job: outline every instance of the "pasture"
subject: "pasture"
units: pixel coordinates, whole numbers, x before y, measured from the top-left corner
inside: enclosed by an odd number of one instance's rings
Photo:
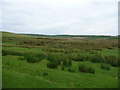
[[[93,37],[87,36],[81,36],[85,38],[73,38],[78,36],[49,36],[31,35],[15,34],[6,32],[2,32],[2,72],[3,76],[2,80],[3,88],[118,88],[118,68],[120,64],[118,61],[119,60],[118,55],[118,49],[119,51],[118,42],[118,38],[114,37],[102,36],[91,36]]]

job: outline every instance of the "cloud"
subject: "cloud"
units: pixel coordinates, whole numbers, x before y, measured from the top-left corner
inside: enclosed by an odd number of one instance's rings
[[[96,34],[96,35],[100,34],[114,35],[118,34],[117,25],[117,1],[119,0],[106,0],[102,1],[98,0],[54,0],[38,0],[40,1],[32,0],[7,0],[2,0],[3,10],[3,17],[2,15],[3,22],[2,20],[3,25],[2,29],[7,31],[11,31],[17,33],[30,33],[49,34]]]

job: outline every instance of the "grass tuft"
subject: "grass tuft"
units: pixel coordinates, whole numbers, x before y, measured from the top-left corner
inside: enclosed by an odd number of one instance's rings
[[[89,67],[84,64],[80,64],[82,65],[79,65],[79,70],[80,72],[91,73],[95,73],[95,69],[94,68],[89,66]]]

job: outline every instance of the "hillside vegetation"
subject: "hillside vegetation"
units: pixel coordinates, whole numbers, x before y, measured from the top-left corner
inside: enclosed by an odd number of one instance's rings
[[[113,37],[113,38],[105,36],[100,36],[96,38],[92,38],[88,36],[87,37],[83,36],[85,38],[75,38],[71,37],[67,38],[66,37],[62,38],[58,36],[53,37],[51,36],[28,35],[12,34],[14,33],[3,32],[2,35],[2,55],[3,83],[3,88],[117,88],[118,86],[118,68],[120,64],[118,61],[118,39]]]

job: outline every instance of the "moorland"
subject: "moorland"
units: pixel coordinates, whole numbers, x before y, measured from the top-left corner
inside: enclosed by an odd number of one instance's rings
[[[2,82],[3,88],[117,88],[118,86],[118,68],[120,64],[118,61],[119,60],[118,55],[119,46],[118,45],[118,41],[119,37],[107,36],[89,36],[82,35],[84,36],[77,35],[79,36],[73,35],[55,35],[51,36],[46,35],[24,34],[18,34],[6,32],[1,32],[2,34],[2,77],[3,75]]]

